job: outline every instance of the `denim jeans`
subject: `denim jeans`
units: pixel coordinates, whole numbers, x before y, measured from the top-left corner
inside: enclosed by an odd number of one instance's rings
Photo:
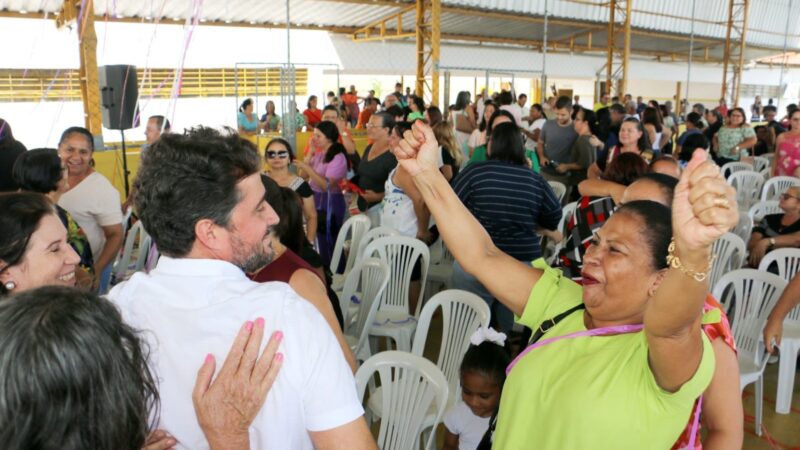
[[[457,262],[454,262],[453,281],[454,288],[464,290],[475,294],[482,298],[490,308],[491,313],[494,325],[498,330],[507,334],[511,331],[514,324],[514,315],[509,309],[493,297],[491,293],[474,277],[463,270]]]

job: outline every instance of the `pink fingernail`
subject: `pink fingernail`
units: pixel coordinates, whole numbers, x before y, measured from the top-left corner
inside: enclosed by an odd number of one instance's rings
[[[255,322],[256,324],[259,328],[263,328],[265,322],[263,318],[259,317],[260,318],[257,318]]]
[[[251,331],[253,327],[253,322],[251,321],[247,321],[245,325],[245,329],[249,331]]]
[[[282,341],[283,337],[283,335],[282,331],[276,331],[273,335],[275,340],[279,342]]]
[[[214,360],[214,356],[213,355],[209,353],[206,357],[205,359],[205,363],[209,363],[213,361]]]
[[[277,353],[275,356],[275,361],[278,362],[283,362],[284,358],[284,355],[281,353]]]

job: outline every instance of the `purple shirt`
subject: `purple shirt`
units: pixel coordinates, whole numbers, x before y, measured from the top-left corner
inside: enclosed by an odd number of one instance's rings
[[[325,156],[325,152],[318,152],[312,158],[310,164],[313,169],[321,176],[329,180],[337,180],[345,178],[348,170],[347,159],[343,153],[338,154],[328,163],[324,162]],[[324,192],[323,188],[319,186],[311,179],[309,179],[312,190],[318,193]],[[330,183],[330,192],[340,193],[341,190],[337,183]]]

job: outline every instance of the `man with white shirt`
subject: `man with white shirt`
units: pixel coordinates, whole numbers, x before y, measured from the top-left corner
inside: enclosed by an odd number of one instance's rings
[[[498,94],[497,102],[500,106],[500,110],[505,110],[511,113],[514,118],[516,123],[519,128],[523,128],[524,124],[522,121],[522,111],[519,105],[514,101],[514,97],[512,93],[508,91],[503,91]]]
[[[125,321],[142,332],[150,348],[150,365],[159,384],[161,407],[158,426],[177,438],[179,448],[204,449],[210,448],[196,420],[192,403],[192,389],[197,372],[209,352],[222,362],[242,322],[263,317],[265,334],[282,331],[281,351],[285,356],[282,368],[262,408],[248,430],[252,449],[376,449],[375,444],[364,419],[361,401],[357,398],[353,375],[331,330],[317,310],[284,283],[255,283],[245,276],[272,261],[271,229],[279,221],[273,209],[264,200],[264,188],[260,178],[261,161],[254,146],[236,135],[224,136],[214,130],[202,128],[184,135],[164,134],[141,164],[135,184],[138,192],[134,201],[137,213],[163,256],[149,274],[139,273],[114,288],[108,297],[119,307]]]
[[[517,102],[521,112],[522,120],[526,122],[531,110],[525,106],[527,102],[528,98],[525,93],[521,93],[518,97]]]

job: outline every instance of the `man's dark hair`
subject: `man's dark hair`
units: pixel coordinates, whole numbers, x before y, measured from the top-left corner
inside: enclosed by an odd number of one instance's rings
[[[613,112],[612,111],[624,116],[626,113],[625,107],[618,103],[614,103],[607,108],[609,108],[609,112]]]
[[[153,429],[158,415],[158,393],[155,382],[147,366],[147,349],[134,330],[124,323],[118,310],[108,301],[91,293],[73,288],[49,286],[23,292],[0,302],[0,425],[0,439],[4,448],[54,450],[111,449],[138,450],[144,446],[149,430]]]
[[[57,190],[58,184],[62,179],[64,175],[64,171],[62,167],[62,162],[56,149],[41,148],[27,151],[23,153],[17,158],[12,171],[12,177],[14,181],[22,190],[36,192],[46,194]]]
[[[525,93],[521,93],[520,95],[519,93],[518,100],[524,98],[528,99],[527,98],[527,95]]]
[[[398,104],[395,104],[383,111],[383,112],[388,114],[392,116],[393,117],[405,117],[406,114],[403,108]]]
[[[509,91],[501,91],[498,96],[497,99],[497,103],[502,106],[505,105],[509,105],[513,103],[514,102],[514,98],[511,92]]]
[[[325,111],[333,111],[337,113],[337,118],[339,113],[339,112],[338,108],[335,105],[331,104],[327,104],[323,109],[322,111],[323,115]]]
[[[387,112],[380,112],[373,114],[373,117],[377,117],[381,119],[381,128],[386,128],[388,134],[390,134],[396,123],[394,116]]]
[[[763,112],[766,113],[768,112],[777,113],[777,107],[773,105],[767,105],[763,107]]]
[[[698,110],[702,115],[706,110],[705,106],[701,103],[695,103],[692,108],[694,110]]]
[[[170,130],[171,129],[171,125],[168,119],[167,119],[162,115],[155,115],[149,117],[149,120],[154,120],[156,123],[157,127],[161,130],[165,132]]]
[[[556,109],[571,109],[572,105],[572,100],[567,96],[559,96],[556,102]]]
[[[246,177],[261,170],[261,160],[255,146],[230,130],[224,134],[210,128],[200,127],[181,134],[168,134],[161,137],[141,163],[134,186],[136,191],[135,204],[137,213],[162,254],[172,257],[183,257],[190,252],[195,240],[195,224],[202,219],[211,219],[215,224],[225,227],[229,225],[232,210],[241,199],[236,184]]]

